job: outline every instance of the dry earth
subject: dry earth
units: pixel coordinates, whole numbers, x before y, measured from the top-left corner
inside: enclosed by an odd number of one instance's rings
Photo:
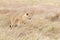
[[[0,0],[0,40],[60,40],[60,0]]]

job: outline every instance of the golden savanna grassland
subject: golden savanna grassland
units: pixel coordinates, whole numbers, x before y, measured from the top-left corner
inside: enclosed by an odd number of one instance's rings
[[[60,40],[60,0],[0,0],[0,40]]]

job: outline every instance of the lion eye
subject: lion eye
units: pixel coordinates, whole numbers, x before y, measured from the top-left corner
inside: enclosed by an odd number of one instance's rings
[[[28,16],[28,13],[25,14]]]

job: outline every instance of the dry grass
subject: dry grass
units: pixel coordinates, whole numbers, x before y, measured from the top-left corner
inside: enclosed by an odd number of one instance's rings
[[[1,0],[0,3],[1,4],[0,7],[0,40],[60,40],[60,1],[58,0]]]

